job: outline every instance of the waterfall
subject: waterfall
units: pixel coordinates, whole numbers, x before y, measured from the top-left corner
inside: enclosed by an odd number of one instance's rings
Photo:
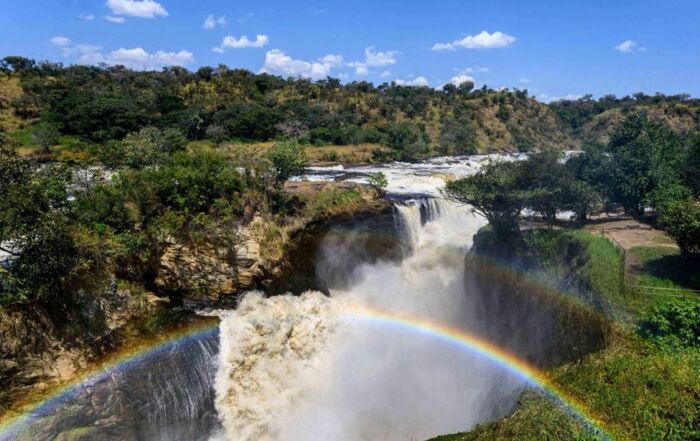
[[[464,430],[474,424],[497,416],[514,404],[521,382],[472,354],[461,352],[425,336],[371,323],[344,313],[349,305],[361,304],[416,315],[435,322],[460,327],[476,319],[477,309],[464,290],[464,253],[471,246],[473,234],[486,222],[462,207],[437,197],[409,199],[396,203],[396,224],[410,249],[400,262],[379,261],[360,265],[348,286],[330,286],[330,297],[313,291],[297,297],[289,295],[266,298],[259,293],[248,293],[237,310],[223,313],[220,334],[221,355],[216,381],[216,406],[224,429],[212,439],[229,441],[318,440],[332,439],[352,441],[425,439],[436,435]],[[322,256],[343,255],[342,243],[325,244]]]
[[[218,362],[218,335],[208,335],[193,341],[175,342],[163,351],[139,363],[135,369],[116,370],[100,381],[87,383],[64,401],[48,408],[45,414],[34,415],[35,420],[13,439],[20,441],[33,441],[39,439],[96,439],[110,441],[115,440],[184,441],[204,439],[219,426],[214,405],[214,383]]]

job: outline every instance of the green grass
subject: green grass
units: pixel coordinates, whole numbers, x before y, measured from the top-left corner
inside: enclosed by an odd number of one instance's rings
[[[562,367],[555,372],[555,382],[560,384],[604,421],[605,425],[616,439],[643,440],[690,440],[700,438],[700,376],[697,371],[700,361],[700,352],[693,350],[670,353],[656,350],[628,335],[628,340],[621,340],[602,353],[595,354],[582,363]]]
[[[608,240],[602,237],[580,230],[570,231],[565,233],[583,243],[589,258],[581,272],[581,276],[585,278],[596,292],[606,296],[609,300],[613,300],[621,304],[626,301],[622,296],[622,256],[621,251],[617,248]]]
[[[478,425],[468,432],[440,436],[430,441],[494,441],[517,440],[530,441],[553,440],[592,440],[596,439],[583,425],[567,415],[563,410],[541,395],[531,391],[527,391],[520,397],[518,409],[513,415],[506,417],[500,421]]]
[[[605,430],[617,440],[700,440],[700,349],[676,344],[673,350],[664,350],[637,335],[635,326],[613,326],[606,349],[589,355],[579,361],[547,370],[551,381],[584,406],[602,425]],[[621,291],[621,253],[607,239],[579,230],[529,232],[525,236],[526,249],[546,269],[560,274],[567,268],[576,270],[576,275],[611,302],[629,309],[634,324],[645,309],[638,307],[638,297]],[[496,421],[477,426],[468,432],[438,437],[434,441],[506,440],[578,440],[591,439],[591,435],[571,417],[542,397],[527,391],[521,398],[515,414]],[[696,287],[700,276],[672,247],[641,247],[630,250],[639,264],[636,283],[648,283],[654,286]]]
[[[604,238],[582,230],[532,230],[524,233],[525,252],[534,258],[538,265],[543,267],[545,271],[555,276],[566,276],[572,269],[576,271],[576,277],[583,281],[598,295],[619,304],[624,304],[625,300],[622,295],[622,254],[611,242]]]

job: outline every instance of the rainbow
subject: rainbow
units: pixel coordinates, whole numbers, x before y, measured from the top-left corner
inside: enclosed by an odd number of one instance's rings
[[[348,316],[361,319],[383,326],[390,326],[434,338],[484,358],[498,365],[545,392],[546,396],[561,406],[572,416],[582,423],[597,437],[605,440],[612,439],[602,428],[602,424],[587,411],[584,406],[557,386],[541,371],[489,342],[457,328],[436,323],[411,315],[365,306],[352,305],[344,310]],[[23,406],[14,412],[15,416],[0,420],[0,441],[8,441],[29,428],[34,420],[42,415],[50,414],[52,410],[76,397],[80,391],[107,378],[117,372],[132,369],[156,355],[170,350],[176,345],[188,344],[204,337],[215,335],[218,330],[218,321],[207,321],[187,327],[175,330],[156,340],[121,351],[104,363],[75,379],[52,390],[43,396],[41,400]]]
[[[202,338],[215,335],[218,331],[218,320],[208,319],[188,326],[177,328],[157,337],[134,346],[128,347],[118,352],[92,369],[72,380],[51,389],[38,400],[28,403],[12,411],[13,416],[0,416],[0,441],[8,441],[30,428],[33,421],[40,416],[49,414],[60,405],[74,399],[82,390],[93,385],[97,384],[115,374],[135,368],[145,361],[159,354],[166,353],[177,346],[186,345],[197,341]]]
[[[485,340],[457,328],[435,323],[412,315],[366,306],[351,306],[347,311],[349,315],[373,322],[383,326],[392,326],[406,331],[415,332],[437,339],[459,348],[478,355],[502,367],[543,391],[547,397],[565,409],[567,413],[582,423],[597,438],[603,440],[612,440],[611,436],[602,428],[602,424],[599,419],[593,417],[579,401],[554,384],[543,372],[520,359]]]

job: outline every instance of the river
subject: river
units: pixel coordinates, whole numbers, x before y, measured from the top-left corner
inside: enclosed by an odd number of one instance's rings
[[[464,258],[474,235],[486,220],[441,197],[440,189],[448,178],[469,175],[497,155],[456,158],[439,158],[415,164],[396,163],[377,167],[313,167],[303,179],[318,181],[343,180],[365,183],[368,174],[382,171],[388,177],[387,197],[394,202],[393,229],[404,248],[402,259],[362,258],[352,229],[322,242],[315,256],[318,275],[329,289],[329,296],[316,292],[268,297],[258,292],[247,293],[235,310],[207,311],[220,317],[219,328],[195,338],[176,341],[138,362],[77,385],[69,393],[34,411],[13,434],[15,440],[53,439],[262,441],[269,440],[418,440],[462,430],[511,412],[526,381],[473,351],[459,350],[453,343],[422,330],[420,322],[472,332],[487,326],[491,318],[480,315],[479,297],[465,287]],[[499,158],[517,161],[519,154]],[[371,231],[377,237],[391,232]]]

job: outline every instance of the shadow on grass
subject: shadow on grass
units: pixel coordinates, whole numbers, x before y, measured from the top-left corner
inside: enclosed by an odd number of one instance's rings
[[[641,259],[637,270],[640,272],[658,279],[665,279],[682,288],[696,290],[700,290],[700,264],[696,261],[690,260],[681,255],[679,251],[648,247],[637,247],[633,252]]]

